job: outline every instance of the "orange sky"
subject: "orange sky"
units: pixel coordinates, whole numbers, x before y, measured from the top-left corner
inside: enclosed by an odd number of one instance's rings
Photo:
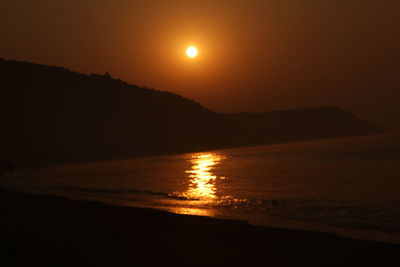
[[[63,66],[80,72],[91,73],[110,72],[112,76],[140,85],[173,92],[194,99],[214,111],[265,111],[277,109],[330,105],[342,106],[355,113],[388,126],[400,129],[400,76],[398,71],[400,62],[400,19],[397,0],[358,0],[336,1],[310,0],[306,1],[288,0],[239,1],[139,0],[14,0],[0,2],[0,57]],[[189,45],[196,45],[199,50],[199,57],[190,61],[185,55],[185,48]]]

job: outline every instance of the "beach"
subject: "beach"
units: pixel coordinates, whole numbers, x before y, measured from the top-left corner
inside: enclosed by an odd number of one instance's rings
[[[106,205],[98,202],[72,200],[64,197],[44,196],[0,189],[1,238],[0,251],[2,266],[383,266],[399,264],[400,245],[344,238],[333,234],[325,233],[254,226],[242,221],[223,220],[206,217],[174,214],[159,210]]]

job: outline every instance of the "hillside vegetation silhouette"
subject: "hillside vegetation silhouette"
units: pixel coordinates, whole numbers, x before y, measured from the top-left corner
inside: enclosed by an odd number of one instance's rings
[[[161,154],[250,145],[255,145],[379,133],[383,131],[380,127],[352,115],[340,108],[332,107],[259,113],[222,114],[212,112],[193,101],[175,94],[132,85],[108,75],[86,75],[70,71],[64,68],[0,59],[0,81],[2,94],[0,139],[1,145],[0,159],[3,168],[11,163],[16,168],[71,162],[112,159],[136,156]]]

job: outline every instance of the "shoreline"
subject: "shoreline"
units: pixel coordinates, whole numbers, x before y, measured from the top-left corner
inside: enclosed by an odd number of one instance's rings
[[[141,200],[134,202],[122,199],[102,198],[100,199],[96,196],[74,194],[72,195],[68,193],[64,194],[63,191],[57,192],[48,191],[26,190],[26,188],[6,188],[11,191],[25,193],[47,197],[62,197],[73,201],[92,202],[97,202],[104,205],[111,206],[135,208],[155,210],[166,212],[177,215],[182,215],[206,217],[214,219],[230,220],[235,221],[242,221],[252,226],[261,227],[284,229],[315,232],[332,234],[347,238],[361,240],[393,244],[400,245],[400,235],[371,228],[355,228],[341,227],[330,225],[325,225],[318,222],[309,221],[293,220],[254,213],[238,214],[234,212],[216,207],[209,208],[183,207],[173,207],[163,205],[159,206],[152,204],[146,204]]]
[[[149,153],[135,154],[127,156],[121,156],[109,158],[98,158],[74,160],[46,161],[33,163],[31,162],[27,164],[23,163],[19,165],[18,161],[15,167],[14,165],[15,171],[21,170],[40,169],[65,165],[85,163],[119,161],[128,160],[138,158],[145,158],[162,157],[174,155],[209,152],[212,151],[227,150],[231,150],[243,148],[263,147],[299,144],[313,142],[321,142],[333,140],[344,140],[352,138],[367,138],[375,136],[395,136],[400,135],[400,132],[392,131],[386,131],[388,132],[379,133],[359,134],[342,136],[307,139],[291,140],[279,142],[267,142],[243,144],[220,146],[212,146],[200,148],[161,152]],[[7,168],[0,169],[0,177],[6,173],[8,172]]]
[[[0,244],[0,262],[5,262],[7,266],[130,266],[256,266],[264,265],[273,266],[372,266],[399,263],[400,245],[347,238],[335,234],[291,229],[256,226],[243,221],[221,219],[189,215],[180,215],[160,210],[107,205],[100,202],[75,200],[64,197],[39,195],[12,191],[0,188],[1,239]]]

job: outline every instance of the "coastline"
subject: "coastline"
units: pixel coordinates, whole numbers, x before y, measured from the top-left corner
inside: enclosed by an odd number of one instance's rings
[[[0,188],[1,239],[0,244],[1,262],[7,266],[166,266],[347,266],[380,266],[399,263],[400,245],[353,239],[327,233],[277,228],[254,226],[242,221],[229,220],[189,215],[180,215],[152,209],[105,205],[99,202],[74,200],[64,197],[36,195],[29,193],[15,192]]]

